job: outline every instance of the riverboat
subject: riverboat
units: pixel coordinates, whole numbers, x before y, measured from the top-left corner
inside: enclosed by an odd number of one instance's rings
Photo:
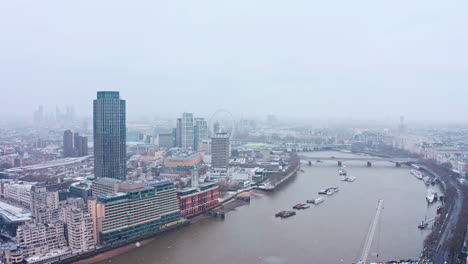
[[[311,200],[307,200],[307,203],[309,203],[317,205],[325,201],[324,200],[323,198],[318,198]]]

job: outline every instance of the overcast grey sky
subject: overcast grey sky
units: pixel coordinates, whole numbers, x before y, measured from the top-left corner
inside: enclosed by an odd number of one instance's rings
[[[93,100],[97,90],[119,90],[127,103],[127,115],[172,116],[188,110],[206,118],[217,109],[224,108],[236,115],[257,116],[272,113],[282,118],[350,118],[359,119],[394,118],[403,115],[412,120],[442,120],[467,122],[468,107],[468,1],[403,0],[383,1],[370,0],[302,1],[252,0],[147,1],[85,0],[74,1],[0,0],[0,61],[1,117],[16,116],[30,116],[39,103],[51,111],[58,105],[74,104],[80,114],[91,116]]]

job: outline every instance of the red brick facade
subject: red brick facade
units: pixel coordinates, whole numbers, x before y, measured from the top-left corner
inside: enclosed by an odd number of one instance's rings
[[[208,189],[202,190],[197,189],[193,190],[193,193],[185,194],[182,192],[178,193],[179,204],[179,208],[181,212],[181,217],[189,217],[195,215],[212,208],[219,203],[219,187],[216,185]]]

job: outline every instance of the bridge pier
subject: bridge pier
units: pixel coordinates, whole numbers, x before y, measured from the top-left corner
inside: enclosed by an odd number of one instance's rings
[[[338,166],[342,167],[340,166],[342,166],[342,162],[340,161],[337,162]]]
[[[401,163],[399,162],[397,162],[395,163],[396,167],[401,167]]]
[[[367,163],[367,167],[371,167],[372,165],[372,164],[369,160]]]

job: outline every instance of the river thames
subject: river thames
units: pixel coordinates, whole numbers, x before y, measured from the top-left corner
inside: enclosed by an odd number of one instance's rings
[[[426,187],[423,182],[410,174],[410,168],[406,167],[397,168],[394,164],[387,162],[375,162],[368,168],[365,161],[344,162],[350,176],[357,177],[355,182],[343,182],[338,174],[336,162],[325,161],[320,163],[314,162],[312,166],[302,165],[302,172],[272,193],[255,192],[249,204],[228,213],[225,219],[208,218],[175,231],[162,234],[146,245],[100,263],[140,263],[144,264],[163,263],[171,264],[188,263],[315,263],[326,264],[355,262],[360,254],[366,235],[375,213],[378,199],[384,199],[384,207],[374,239],[368,261],[415,258],[419,256],[424,238],[429,234],[430,230],[420,230],[416,227],[425,217],[429,219],[434,217],[437,203],[428,206],[425,198],[428,187],[440,192],[436,186]],[[319,197],[317,191],[330,186],[339,186],[339,193],[324,197],[326,202],[298,212],[295,216],[285,219],[277,218],[273,215],[280,210],[292,209],[295,204]],[[357,154],[334,152],[316,152],[310,155],[328,157],[352,157]]]

